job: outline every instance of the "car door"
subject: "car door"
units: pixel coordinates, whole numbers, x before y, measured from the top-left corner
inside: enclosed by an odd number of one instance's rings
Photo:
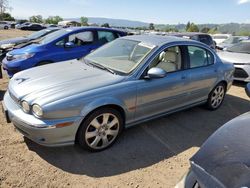
[[[56,49],[54,49],[53,58],[52,56],[53,61],[61,61],[73,59],[78,59],[85,56],[91,52],[92,50],[97,48],[96,41],[95,33],[92,31],[83,31],[76,33],[72,33],[65,37],[61,39],[55,43]],[[69,42],[73,45],[68,46],[65,44]]]
[[[190,95],[188,95],[188,100],[191,103],[199,102],[203,100],[206,100],[212,88],[215,84],[217,80],[218,76],[218,70],[215,62],[215,58],[212,52],[204,48],[195,46],[186,46],[185,48],[187,52],[188,56],[188,66],[187,73],[188,81],[187,86],[188,84],[188,88],[187,90]]]
[[[167,48],[160,52],[145,71],[141,77],[137,82],[137,107],[136,112],[135,121],[153,116],[159,115],[167,112],[175,110],[184,106],[187,102],[187,95],[186,91],[187,87],[187,81],[186,70],[184,70],[185,64],[185,57],[182,53],[182,46],[175,46],[173,47]],[[167,73],[165,77],[163,78],[148,79],[143,77],[145,76],[147,71],[154,67],[164,69]]]

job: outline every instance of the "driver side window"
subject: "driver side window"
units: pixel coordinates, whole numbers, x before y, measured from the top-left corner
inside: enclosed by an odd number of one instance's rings
[[[150,66],[150,68],[151,68],[155,67],[160,68],[166,71],[167,73],[174,72],[178,71],[182,69],[182,61],[181,50],[179,46],[173,46],[175,47],[170,47],[161,52],[152,62]]]

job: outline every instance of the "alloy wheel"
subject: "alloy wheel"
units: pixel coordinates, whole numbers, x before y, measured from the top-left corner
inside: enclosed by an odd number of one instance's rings
[[[87,127],[85,134],[85,140],[88,146],[93,149],[102,149],[108,147],[116,138],[119,133],[120,127],[119,121],[117,117],[113,114],[109,113],[103,113],[96,117],[91,121]]]

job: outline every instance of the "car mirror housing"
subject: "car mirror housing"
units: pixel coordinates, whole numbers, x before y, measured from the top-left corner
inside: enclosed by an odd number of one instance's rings
[[[245,90],[248,96],[250,97],[250,84],[249,82],[246,86]]]
[[[65,48],[71,48],[75,47],[75,44],[72,42],[68,42],[66,43],[65,44]]]
[[[147,76],[146,77],[150,79],[150,78],[154,79],[152,78],[164,78],[166,76],[167,72],[164,70],[163,69],[154,67],[155,68],[151,68],[147,73]]]

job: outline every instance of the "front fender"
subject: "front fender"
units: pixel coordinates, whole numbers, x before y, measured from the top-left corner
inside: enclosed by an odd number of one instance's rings
[[[81,111],[81,116],[84,117],[85,117],[91,112],[98,108],[109,105],[115,105],[121,107],[125,113],[126,114],[128,114],[129,113],[125,104],[120,100],[115,98],[109,97],[105,97],[101,98],[94,100],[86,105],[86,107],[85,105]]]

